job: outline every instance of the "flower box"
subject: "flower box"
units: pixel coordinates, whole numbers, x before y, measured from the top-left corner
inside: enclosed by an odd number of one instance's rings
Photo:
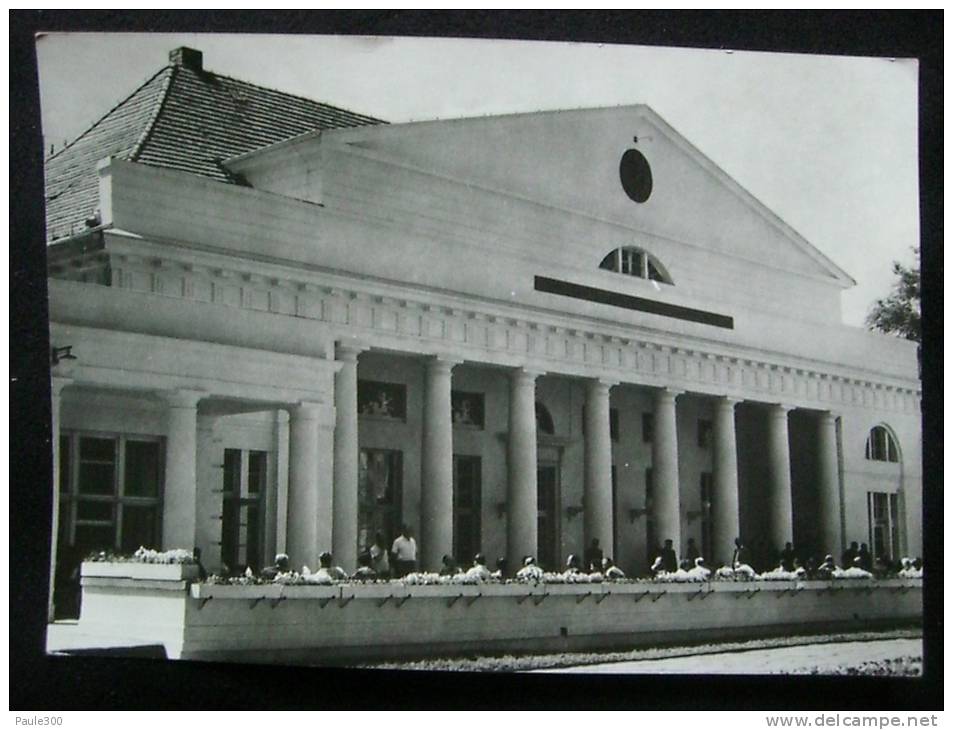
[[[81,563],[81,578],[122,578],[136,580],[167,581],[190,581],[196,579],[199,574],[199,565],[177,563],[169,564],[137,562],[133,561],[114,562],[89,561]]]

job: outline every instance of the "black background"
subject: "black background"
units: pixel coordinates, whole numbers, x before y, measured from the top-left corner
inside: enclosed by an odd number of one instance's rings
[[[483,709],[714,709],[889,710],[942,708],[942,285],[941,201],[942,187],[942,12],[564,11],[144,11],[11,11],[10,310],[10,709],[280,709],[478,708]],[[84,31],[237,32],[441,36],[589,42],[920,58],[920,191],[924,329],[923,430],[925,596],[925,677],[921,680],[888,678],[742,677],[644,677],[453,674],[311,669],[111,658],[45,657],[44,652],[50,521],[49,386],[41,136],[34,32]]]

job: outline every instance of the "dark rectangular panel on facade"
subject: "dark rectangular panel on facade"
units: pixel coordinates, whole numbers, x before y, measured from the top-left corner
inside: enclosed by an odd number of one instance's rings
[[[361,416],[371,416],[377,418],[392,420],[406,420],[406,386],[402,384],[365,380],[359,380],[357,397],[358,403],[358,411]]]
[[[453,390],[451,394],[453,425],[469,427],[482,430],[484,426],[484,393],[473,393]]]
[[[573,283],[541,276],[534,276],[534,290],[643,312],[729,329],[733,329],[733,318],[729,316],[652,300],[602,289]]]

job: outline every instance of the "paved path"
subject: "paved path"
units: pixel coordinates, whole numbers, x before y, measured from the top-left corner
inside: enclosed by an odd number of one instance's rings
[[[868,661],[878,661],[906,656],[922,656],[922,639],[889,639],[884,640],[830,643],[721,653],[659,659],[609,663],[542,670],[537,670],[543,672],[579,673],[652,674],[760,674],[805,672],[816,666],[821,672],[830,671],[846,664],[857,664]]]

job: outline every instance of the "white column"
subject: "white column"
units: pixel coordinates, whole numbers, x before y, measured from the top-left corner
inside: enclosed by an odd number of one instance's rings
[[[56,558],[58,546],[60,490],[59,488],[61,467],[59,446],[60,442],[60,413],[61,395],[64,388],[74,381],[68,378],[53,376],[51,380],[51,437],[52,459],[52,501],[51,542],[48,605],[48,619],[51,623],[54,619],[54,606],[53,601],[56,570]]]
[[[652,454],[654,489],[652,509],[656,532],[660,544],[671,538],[677,556],[681,549],[680,535],[681,515],[676,418],[676,398],[681,391],[664,388],[657,391],[655,395],[654,428],[652,447]]]
[[[281,409],[276,413],[275,447],[274,445],[276,465],[275,536],[274,554],[287,552],[288,495],[289,481],[289,434],[290,430],[289,423],[290,419],[288,410]]]
[[[535,408],[535,382],[540,373],[521,369],[511,372],[510,384],[508,454],[507,521],[507,560],[510,565],[518,565],[524,555],[537,555],[538,531],[537,436]]]
[[[598,540],[605,555],[615,555],[614,545],[612,483],[612,460],[610,422],[610,388],[615,384],[596,379],[588,381],[585,411],[585,482],[583,499],[584,513],[584,545],[588,548],[594,538]]]
[[[841,527],[840,487],[837,451],[836,416],[829,412],[822,412],[818,418],[817,431],[818,502],[820,527],[819,536],[821,551],[837,556],[841,554],[844,548]]]
[[[197,477],[197,408],[199,400],[207,394],[192,390],[181,390],[165,394],[167,405],[167,423],[165,461],[165,483],[163,496],[162,549],[166,550],[178,548],[192,550],[196,543]]]
[[[420,557],[422,569],[436,571],[440,569],[442,555],[452,553],[453,543],[453,458],[451,394],[452,368],[459,362],[435,357],[426,362],[423,423],[421,503],[420,524]]]
[[[318,555],[332,546],[332,522],[333,500],[331,485],[333,474],[333,445],[329,448],[328,437],[333,430],[334,409],[324,404],[315,402],[302,402],[291,410],[289,441],[289,462],[288,519],[286,545],[292,564],[296,569],[306,564],[314,570],[318,563]]]
[[[715,400],[715,415],[713,429],[713,489],[711,510],[712,520],[712,548],[714,555],[704,557],[714,566],[731,563],[734,547],[734,540],[740,536],[740,519],[735,412],[735,407],[739,401],[728,397],[722,397]]]
[[[333,551],[335,562],[349,572],[356,570],[358,546],[358,452],[357,377],[357,359],[362,348],[344,344],[337,344],[337,360],[342,366],[335,375],[335,415],[333,509]]]
[[[221,453],[215,456],[215,425],[218,418],[207,415],[198,415],[197,420],[197,464],[196,533],[195,546],[201,548],[203,565],[210,570],[216,569],[221,563],[222,511],[222,486],[223,470],[216,465],[221,463]]]
[[[793,542],[793,521],[792,490],[788,428],[788,412],[794,407],[780,404],[774,404],[769,407],[767,437],[767,442],[769,473],[768,497],[769,501],[769,538],[772,542],[772,547],[779,551],[783,549],[786,542]]]

